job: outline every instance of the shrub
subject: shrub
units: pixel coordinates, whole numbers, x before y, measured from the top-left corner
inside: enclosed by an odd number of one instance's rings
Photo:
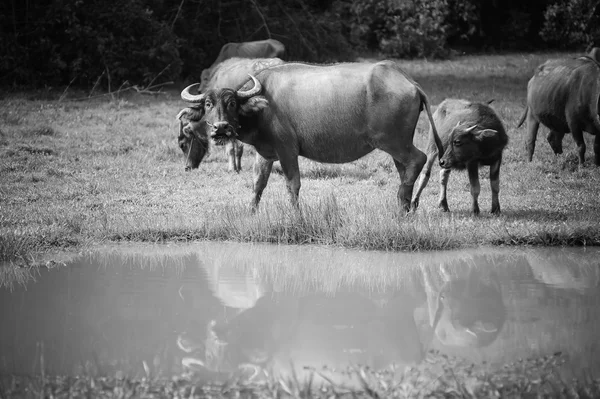
[[[593,14],[597,5],[595,0],[562,0],[547,7],[544,13],[544,23],[540,35],[544,41],[554,46],[567,49],[571,49],[574,47],[582,47],[593,41],[593,38],[600,36],[600,28],[597,23],[593,23]]]

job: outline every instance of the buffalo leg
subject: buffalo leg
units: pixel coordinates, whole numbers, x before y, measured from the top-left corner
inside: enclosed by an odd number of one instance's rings
[[[562,144],[565,133],[562,133],[557,131],[551,130],[547,136],[547,140],[553,150],[554,154],[562,154],[563,152]]]
[[[251,207],[253,214],[257,210],[263,191],[266,186],[271,173],[272,167],[274,161],[266,159],[257,152],[256,155],[255,162],[253,167],[254,177],[253,185],[254,195],[252,202]]]
[[[292,205],[296,208],[300,207],[298,202],[300,187],[300,175],[297,155],[285,154],[280,154],[280,164],[282,168],[283,173],[286,179],[286,184]]]
[[[236,170],[237,172],[241,171],[242,167],[241,166],[241,160],[244,150],[244,146],[242,142],[237,141],[237,147],[235,153]]]
[[[499,191],[499,176],[500,172],[501,158],[499,158],[498,161],[490,165],[490,172],[489,179],[490,177],[491,195],[492,200],[491,213],[494,214],[500,214]]]
[[[225,152],[227,156],[228,160],[228,171],[236,171],[237,173],[237,169],[235,163],[235,152],[237,148],[237,143],[234,141],[228,141],[225,146]]]
[[[595,165],[600,166],[600,132],[597,132],[595,136],[594,143],[594,155]]]
[[[409,212],[413,193],[414,184],[426,161],[426,157],[424,153],[419,150],[415,147],[413,147],[414,151],[411,151],[411,153],[408,157],[411,161],[403,163],[399,161],[394,157],[394,162],[400,177],[400,184],[397,196],[398,201],[402,209],[407,213]]]
[[[472,200],[472,210],[473,214],[478,215],[480,211],[478,203],[478,199],[480,192],[479,172],[478,174],[479,167],[478,163],[472,161],[467,167],[471,190]]]
[[[578,152],[579,163],[579,167],[583,166],[585,159],[585,155],[586,147],[583,135],[583,130],[578,126],[574,125],[572,126],[570,125],[569,127],[574,140],[577,146]]]
[[[420,195],[426,186],[430,178],[431,170],[434,162],[436,158],[437,152],[433,154],[429,154],[425,165],[422,170],[417,183],[417,188],[416,192],[413,197],[411,208],[414,212],[418,208]]]
[[[531,163],[533,156],[535,149],[535,144],[540,123],[535,118],[532,114],[532,110],[529,110],[527,116],[527,123],[528,135],[527,140],[526,147],[528,154],[528,158]]]
[[[451,170],[449,169],[442,169],[439,174],[440,189],[439,200],[438,206],[445,212],[449,211],[447,200],[447,186]]]

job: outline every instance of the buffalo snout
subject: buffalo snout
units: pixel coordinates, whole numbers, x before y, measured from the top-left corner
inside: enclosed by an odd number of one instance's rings
[[[451,162],[445,157],[444,157],[440,159],[439,162],[440,167],[444,168],[445,169],[450,169],[451,167]]]
[[[232,126],[226,121],[219,121],[221,122],[217,122],[212,125],[213,129],[212,133],[211,131],[211,136],[226,135],[231,135],[232,131]]]

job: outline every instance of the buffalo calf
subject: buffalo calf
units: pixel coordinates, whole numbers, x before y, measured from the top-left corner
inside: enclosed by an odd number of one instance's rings
[[[472,210],[474,214],[479,214],[478,196],[480,192],[479,173],[479,165],[490,165],[490,180],[492,195],[491,213],[500,214],[499,193],[499,174],[503,151],[508,142],[508,138],[502,123],[496,113],[487,104],[470,102],[462,99],[446,99],[441,103],[433,114],[433,118],[443,144],[444,153],[439,162],[442,169],[440,173],[440,188],[439,207],[444,211],[448,211],[446,191],[451,169],[461,170],[467,169],[471,186],[472,202]],[[416,193],[412,201],[412,208],[416,210],[419,203],[419,198],[429,179],[432,166],[438,152],[435,143],[429,142],[427,152],[427,161],[418,180]]]

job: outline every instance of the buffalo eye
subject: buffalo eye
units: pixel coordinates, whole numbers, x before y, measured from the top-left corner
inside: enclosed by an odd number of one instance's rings
[[[212,102],[210,100],[206,100],[208,101],[205,101],[205,108],[209,109],[210,108],[213,106]]]
[[[236,108],[237,105],[235,101],[230,101],[228,105],[228,107],[232,109]]]
[[[458,147],[462,145],[462,144],[460,140],[454,140],[453,143],[453,145]]]

